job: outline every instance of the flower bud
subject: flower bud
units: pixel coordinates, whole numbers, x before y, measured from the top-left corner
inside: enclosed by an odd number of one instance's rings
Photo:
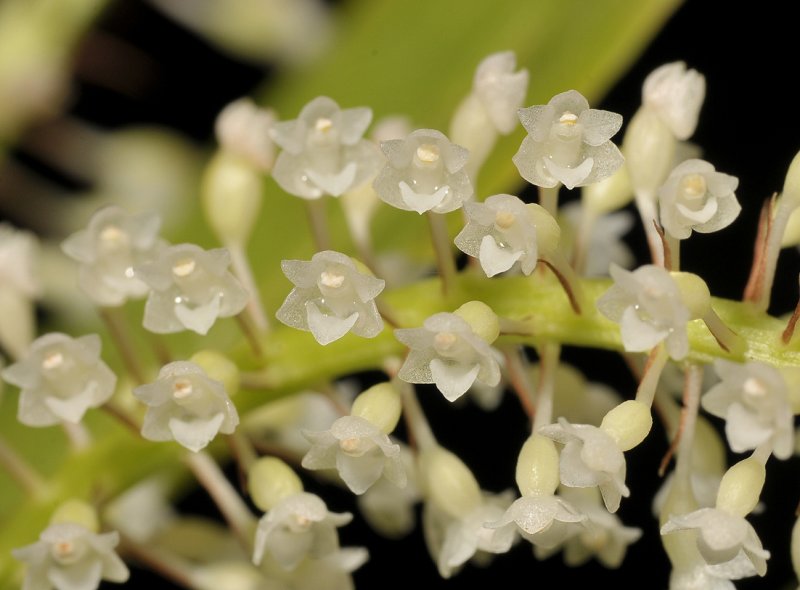
[[[482,500],[479,485],[471,471],[456,455],[437,445],[432,448],[422,452],[419,457],[420,471],[427,499],[431,501],[437,508],[455,519],[461,519],[479,506]]]
[[[690,312],[692,319],[702,318],[707,314],[710,309],[710,292],[707,285],[704,280],[695,274],[686,272],[671,272],[670,274],[679,288],[681,299]]]
[[[522,496],[545,496],[552,495],[557,489],[559,482],[559,457],[554,442],[550,439],[535,433],[529,437],[523,445],[519,455],[516,467],[516,482]]]
[[[254,504],[260,509],[267,512],[285,498],[303,491],[303,484],[294,471],[283,461],[274,457],[265,457],[256,461],[251,467],[248,474],[248,490]]]
[[[791,162],[784,181],[783,191],[781,198],[784,200],[792,202],[795,207],[800,205],[800,151]]]
[[[261,587],[264,582],[264,576],[259,570],[248,563],[243,561],[217,561],[197,568],[192,574],[192,586],[198,590],[215,590],[222,588],[229,590],[250,590]]]
[[[646,404],[636,400],[626,400],[607,413],[603,419],[600,428],[613,438],[620,450],[625,451],[632,449],[642,442],[651,430],[653,421],[650,409]]]
[[[86,502],[75,499],[70,499],[59,505],[59,506],[52,515],[49,524],[52,525],[66,523],[71,523],[80,525],[92,532],[97,533],[100,529],[99,524],[99,520],[96,509]]]
[[[631,184],[635,192],[651,195],[654,199],[657,190],[665,180],[672,167],[677,140],[665,123],[652,109],[640,108],[630,121],[624,139],[622,149],[626,159],[626,165],[630,178]]]
[[[585,207],[595,215],[601,215],[625,207],[633,198],[633,191],[627,165],[623,165],[612,175],[598,182],[582,187],[582,201]]]
[[[538,249],[540,258],[549,257],[553,252],[557,250],[561,234],[561,230],[555,218],[541,206],[537,204],[526,204],[534,220],[534,224],[536,228],[536,236]]]
[[[755,458],[750,457],[735,464],[724,474],[717,495],[716,508],[735,515],[744,517],[754,509],[758,502],[765,480],[765,466]]]
[[[262,198],[262,177],[258,170],[243,158],[221,150],[211,160],[205,172],[201,187],[203,211],[207,222],[222,243],[245,243],[249,238],[260,209]]]
[[[482,302],[478,301],[469,301],[458,308],[454,313],[466,321],[472,327],[473,332],[489,344],[493,343],[499,335],[499,321],[497,316],[489,306]]]
[[[351,415],[365,419],[387,434],[391,433],[396,427],[402,412],[402,403],[399,393],[392,383],[384,382],[371,387],[357,396],[352,405]]]
[[[213,350],[201,350],[194,354],[190,359],[190,361],[200,366],[211,379],[218,381],[222,383],[228,395],[231,396],[238,392],[240,385],[240,374],[236,364],[231,361],[228,357],[221,353]]]

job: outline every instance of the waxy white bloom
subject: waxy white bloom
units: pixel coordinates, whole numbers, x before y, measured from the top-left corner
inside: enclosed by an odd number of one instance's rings
[[[400,457],[400,447],[391,441],[387,435],[366,419],[356,416],[343,416],[335,421],[329,430],[318,432],[307,431],[303,433],[312,444],[311,448],[302,459],[302,467],[313,470],[336,468],[345,483],[354,494],[362,494],[382,476],[401,488],[406,485],[406,476]]]
[[[699,113],[705,96],[705,79],[703,75],[692,69],[687,70],[685,62],[673,62],[662,66],[650,73],[643,84],[643,104],[647,107],[653,109],[679,140],[686,140],[693,134],[697,125]]]
[[[513,528],[488,528],[485,523],[500,521],[512,502],[512,496],[509,492],[497,495],[483,494],[482,502],[458,520],[436,508],[433,502],[426,503],[423,515],[423,520],[426,542],[436,562],[440,575],[444,578],[449,578],[459,571],[466,562],[472,559],[482,564],[493,554],[506,553],[516,540],[516,534]]]
[[[538,105],[519,110],[519,117],[528,134],[513,159],[522,177],[532,184],[543,187],[556,187],[560,182],[569,189],[594,183],[611,175],[622,165],[624,159],[619,150],[609,139],[621,128],[622,117],[615,113],[590,108],[587,100],[577,91],[571,90],[552,97],[547,105]]]
[[[515,72],[516,64],[515,52],[507,51],[492,54],[481,61],[477,68],[473,82],[473,92],[485,110],[491,122],[500,134],[507,135],[513,131],[517,123],[517,111],[522,106],[528,86],[529,76],[527,69],[522,69]]]
[[[134,268],[154,260],[167,246],[167,242],[159,237],[161,221],[156,213],[130,214],[117,206],[109,206],[98,211],[93,215],[87,228],[74,233],[61,244],[62,249],[67,255],[80,263],[78,283],[83,292],[98,306],[120,306],[130,299],[142,298],[148,294],[150,287],[135,274]]]
[[[726,227],[736,219],[742,209],[734,193],[738,185],[738,178],[717,172],[711,164],[702,160],[690,159],[679,164],[670,174],[658,193],[660,208],[660,221],[667,233],[678,239],[687,239],[693,230],[702,233],[710,233]]]
[[[586,516],[568,502],[555,495],[542,495],[540,496],[524,496],[515,500],[498,521],[485,523],[485,527],[496,529],[503,534],[512,536],[518,533],[536,547],[547,549],[557,547],[576,534],[580,534],[583,529]]]
[[[142,436],[148,440],[159,441],[174,440],[191,451],[197,452],[207,446],[219,432],[230,435],[239,423],[238,414],[222,384],[208,377],[199,365],[186,361],[176,361],[163,366],[155,382],[136,387],[132,394],[148,406],[142,428]]]
[[[767,567],[766,560],[770,557],[770,553],[764,549],[756,532],[745,518],[714,508],[703,508],[685,515],[672,516],[661,529],[661,535],[684,530],[697,530],[697,547],[702,557],[707,562],[707,571],[714,576],[732,580],[739,579],[755,575],[765,576]]]
[[[496,352],[482,339],[476,334],[465,320],[452,313],[437,313],[426,319],[421,328],[395,330],[395,335],[398,340],[409,347],[410,351],[398,374],[399,378],[409,383],[434,383],[448,401],[453,401],[465,393],[476,380],[490,386],[498,384],[500,379],[500,370]]]
[[[267,552],[280,566],[287,570],[295,569],[307,555],[317,559],[336,553],[340,549],[337,528],[346,524],[353,518],[350,513],[330,513],[322,499],[312,493],[300,492],[285,498],[260,519],[256,533],[253,556],[253,562],[258,566]]]
[[[606,507],[612,513],[617,511],[622,497],[628,497],[630,493],[625,483],[626,463],[624,455],[610,435],[598,427],[582,424],[570,424],[565,418],[560,418],[557,424],[553,424],[540,428],[538,433],[564,445],[560,455],[560,479],[562,484],[571,487],[599,487]]]
[[[389,162],[381,169],[373,185],[380,198],[390,205],[403,210],[414,211],[420,214],[430,211],[437,213],[446,213],[458,209],[464,202],[473,198],[473,188],[465,168],[469,154],[465,148],[451,143],[445,135],[435,130],[421,129],[413,132],[405,139],[381,142],[381,147]]]
[[[594,557],[608,568],[617,568],[621,565],[628,547],[642,536],[642,531],[638,528],[624,526],[619,517],[610,513],[601,503],[596,488],[563,488],[560,494],[587,517],[584,529],[578,534],[567,539],[563,546],[564,562],[571,566],[579,566]],[[548,551],[537,547],[536,552],[538,558],[542,559],[548,556],[553,550]]]
[[[230,255],[226,249],[205,250],[193,244],[182,244],[172,246],[161,252],[157,260],[135,268],[135,275],[152,288],[146,303],[143,323],[145,328],[155,333],[172,333],[188,329],[202,335],[206,334],[217,318],[234,316],[243,310],[248,300],[248,295],[237,279],[227,270],[230,264]]]
[[[653,265],[644,265],[631,272],[612,264],[609,271],[615,283],[597,302],[597,308],[603,315],[620,324],[623,346],[627,352],[641,352],[648,351],[663,341],[670,356],[677,361],[682,359],[690,352],[686,325],[690,318],[690,311],[682,301],[679,289],[673,278],[664,268]]]
[[[341,110],[334,100],[321,95],[308,103],[301,111],[296,120],[275,123],[269,131],[273,141],[283,149],[275,163],[272,174],[276,181],[286,192],[299,197],[312,200],[327,195],[337,197],[363,184],[372,178],[380,165],[381,157],[375,145],[362,138],[371,121],[372,111],[365,107]]]
[[[794,418],[789,402],[786,382],[778,370],[761,362],[751,362],[740,364],[718,359],[714,364],[715,370],[722,380],[708,391],[701,399],[702,407],[713,415],[726,420],[725,430],[728,442],[732,450],[737,453],[755,449],[766,442],[772,443],[774,455],[780,459],[788,459],[794,452]]]
[[[227,105],[219,114],[215,123],[215,133],[218,141],[224,150],[243,158],[258,169],[267,173],[272,167],[275,160],[275,146],[270,136],[270,131],[277,120],[275,113],[271,110],[259,108],[251,99],[244,97],[236,100]]]
[[[383,330],[383,322],[379,314],[374,300],[385,286],[385,282],[359,270],[351,258],[338,252],[328,250],[314,254],[311,261],[291,260],[282,261],[282,271],[295,286],[277,312],[276,317],[286,325],[312,333],[317,342],[324,345],[339,339],[350,331],[359,336],[370,338],[377,336]]]
[[[538,259],[537,237],[535,219],[525,203],[515,196],[504,194],[489,196],[483,203],[466,203],[464,207],[468,217],[468,223],[455,239],[456,246],[465,253],[479,259],[482,268],[488,277],[507,271],[518,261],[523,274],[530,275],[536,266]]]
[[[115,532],[97,534],[80,525],[72,523],[52,524],[41,533],[38,542],[12,551],[13,557],[28,564],[23,590],[94,590],[99,587],[101,580],[122,583],[129,579],[129,571],[114,550],[119,542],[119,534]]]
[[[24,358],[4,369],[2,375],[6,381],[21,388],[17,419],[29,426],[49,426],[64,421],[78,424],[89,407],[100,407],[112,396],[116,383],[116,376],[100,358],[101,340],[95,333],[74,339],[63,333],[49,333],[35,340]]]

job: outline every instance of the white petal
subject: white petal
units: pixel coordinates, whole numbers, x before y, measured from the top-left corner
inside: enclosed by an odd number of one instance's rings
[[[523,256],[523,251],[515,251],[509,248],[502,248],[498,246],[494,238],[486,234],[481,241],[479,253],[479,259],[482,267],[488,278],[508,270]]]
[[[430,368],[433,381],[448,401],[454,401],[463,395],[471,386],[474,382],[480,369],[480,365],[476,364],[471,366],[453,363],[449,363],[437,358],[430,361]]]
[[[180,420],[175,418],[170,418],[168,423],[169,428],[177,442],[191,451],[197,452],[207,446],[214,438],[218,432],[224,418],[223,414],[219,413],[207,420],[198,419],[189,421]]]
[[[219,316],[220,310],[220,295],[216,294],[208,303],[196,307],[192,309],[181,303],[175,305],[174,310],[175,315],[184,327],[201,335],[205,335],[215,322]]]
[[[594,165],[594,159],[588,156],[577,166],[570,168],[559,166],[548,157],[543,160],[545,167],[551,176],[561,182],[570,190],[579,185],[588,177]]]
[[[327,174],[318,172],[310,168],[306,168],[305,172],[311,181],[326,193],[336,198],[352,188],[354,183],[357,167],[354,162],[349,162],[339,173]]]
[[[450,187],[447,185],[442,186],[432,194],[421,194],[414,191],[405,181],[400,181],[399,186],[400,192],[403,203],[411,210],[421,214],[426,212],[441,204],[450,191]]]
[[[314,302],[308,301],[305,305],[309,329],[319,344],[326,345],[340,338],[349,332],[358,319],[359,315],[356,311],[345,318],[339,318],[333,315],[327,315],[322,313]]]

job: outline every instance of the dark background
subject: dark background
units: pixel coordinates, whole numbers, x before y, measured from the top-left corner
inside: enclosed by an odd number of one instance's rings
[[[715,295],[740,298],[748,275],[758,214],[763,200],[781,188],[786,168],[800,146],[800,124],[796,92],[788,86],[797,78],[797,33],[795,23],[781,12],[785,4],[774,1],[754,3],[722,3],[691,0],[675,15],[636,64],[598,106],[630,117],[638,106],[642,81],[653,68],[670,61],[682,60],[706,75],[708,90],[695,140],[718,170],[740,177],[737,194],[744,209],[732,228],[711,236],[695,235],[683,245],[683,268],[702,274]],[[71,113],[110,129],[133,123],[158,123],[173,127],[201,141],[209,141],[214,116],[229,100],[251,92],[263,79],[263,69],[226,58],[190,32],[181,29],[138,0],[120,0],[104,16],[81,51],[76,67],[77,87]],[[623,504],[619,514],[627,524],[644,528],[644,538],[630,549],[621,571],[609,571],[594,563],[577,570],[565,568],[559,555],[541,563],[534,560],[525,541],[484,570],[470,565],[452,580],[441,581],[426,551],[419,528],[409,539],[394,543],[377,537],[359,520],[341,530],[343,545],[368,545],[372,558],[355,576],[357,587],[391,589],[420,584],[452,590],[479,587],[535,587],[548,582],[567,588],[588,583],[619,588],[666,588],[669,569],[648,504],[660,482],[655,470],[667,446],[659,428],[643,446],[629,453],[628,479],[633,496]],[[512,397],[490,419],[470,405],[454,411],[438,396],[428,396],[421,393],[441,443],[457,452],[472,468],[483,487],[497,492],[507,487],[527,425]],[[772,555],[767,579],[738,583],[739,588],[777,588],[792,581],[787,544],[799,497],[796,459],[780,464],[770,462],[765,492],[766,512],[751,519]],[[117,66],[104,58],[103,44],[110,37],[124,40],[157,64],[156,76],[110,88],[96,73]],[[580,364],[590,378],[615,384],[626,396],[636,388],[621,361],[612,354],[567,350],[564,358]],[[793,248],[781,256],[772,311],[782,314],[794,307],[797,297],[798,254]],[[68,188],[81,188],[80,182],[51,170],[21,150],[15,156]],[[333,489],[320,489],[334,510],[355,509],[349,496]],[[187,511],[213,511],[201,492],[187,498],[183,506]],[[144,573],[135,571],[130,586],[170,587]],[[629,240],[638,252],[645,252],[642,231],[635,230]],[[458,412],[459,431],[448,430],[453,411]],[[186,64],[203,65],[199,71]]]

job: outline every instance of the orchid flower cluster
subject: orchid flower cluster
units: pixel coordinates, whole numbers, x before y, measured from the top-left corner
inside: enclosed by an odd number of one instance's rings
[[[594,560],[617,569],[644,532],[621,519],[618,511],[636,491],[625,458],[652,434],[654,417],[663,420],[675,466],[656,502],[656,515],[672,572],[669,589],[733,589],[735,579],[766,575],[771,554],[786,548],[765,548],[747,517],[757,508],[770,460],[786,460],[796,452],[794,415],[800,411],[800,382],[791,351],[795,316],[784,323],[765,314],[780,243],[789,241],[788,218],[800,203],[800,159],[792,163],[783,192],[762,215],[751,280],[743,303],[713,299],[702,277],[681,270],[680,244],[694,233],[716,232],[737,221],[737,178],[679,150],[697,126],[705,91],[704,76],[680,63],[665,64],[644,81],[642,104],[616,146],[622,115],[592,108],[580,91],[566,90],[542,105],[525,106],[529,76],[510,52],[491,55],[478,65],[472,87],[447,131],[379,122],[381,142],[366,134],[374,118],[370,107],[341,107],[332,97],[315,97],[290,121],[243,99],[223,110],[216,124],[220,148],[208,164],[202,188],[202,210],[220,245],[170,244],[162,235],[159,215],[106,207],[61,244],[79,287],[106,325],[103,335],[51,332],[34,339],[33,299],[38,295],[33,236],[0,226],[0,297],[23,311],[0,329],[0,346],[10,358],[1,372],[5,382],[19,389],[18,420],[29,428],[64,427],[77,459],[110,422],[131,449],[152,449],[134,482],[109,490],[85,489],[68,498],[0,440],[2,462],[23,489],[57,507],[39,537],[13,551],[25,590],[88,590],[129,579],[124,559],[146,565],[185,588],[348,589],[369,555],[364,547],[342,547],[338,530],[354,518],[322,498],[327,485],[350,490],[365,521],[387,537],[403,537],[416,526],[416,505],[431,558],[442,577],[456,576],[470,562],[481,565],[530,542],[535,560],[561,553],[570,567]],[[484,489],[463,458],[440,443],[417,395],[496,408],[505,392],[513,392],[530,425],[516,461],[515,488],[497,493]],[[259,259],[246,253],[261,205],[264,174],[308,210],[314,253],[288,252],[280,267],[287,280],[259,284]],[[391,252],[375,250],[368,236],[380,212],[428,223],[437,275],[406,284],[392,272]],[[539,188],[538,204],[520,195],[479,193],[477,178],[495,140],[519,126],[526,132],[513,161],[522,179]],[[616,392],[587,380],[561,359],[562,344],[604,348],[622,353],[640,380],[637,390]],[[169,503],[190,473],[215,502],[227,525],[180,516]],[[648,235],[653,262],[632,269],[633,258],[619,238],[632,223],[622,208],[634,201]],[[331,208],[341,206],[356,251],[327,232]],[[383,372],[374,385],[341,380],[365,369]],[[560,189],[583,191],[579,205],[559,206]],[[232,481],[219,465],[232,458],[240,481]],[[796,531],[790,553],[800,563],[800,533]],[[722,445],[744,458],[727,466]],[[277,292],[284,302],[273,309],[263,303]],[[674,388],[669,374],[683,372],[682,387]],[[587,280],[599,269],[611,278]]]

